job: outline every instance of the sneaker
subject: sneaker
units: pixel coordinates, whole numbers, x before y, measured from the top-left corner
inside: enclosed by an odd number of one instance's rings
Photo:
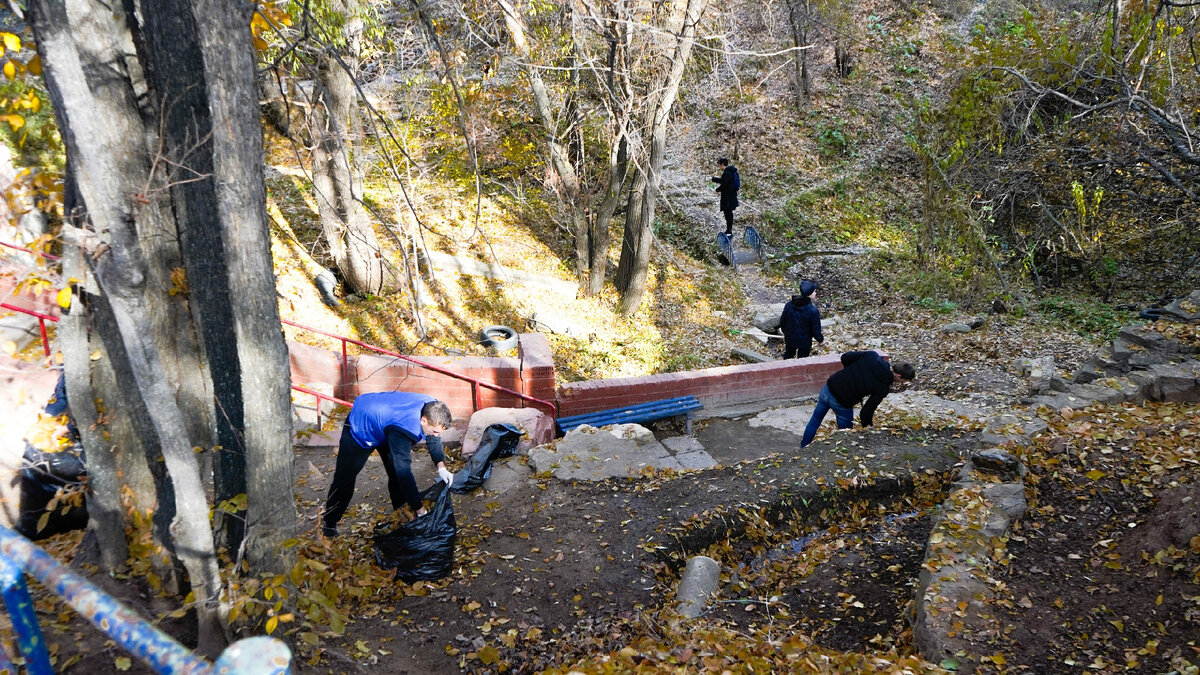
[[[339,534],[338,527],[326,525],[322,527],[322,535],[327,538],[336,538]]]

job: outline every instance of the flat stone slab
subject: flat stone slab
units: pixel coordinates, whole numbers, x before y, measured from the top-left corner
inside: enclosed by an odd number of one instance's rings
[[[529,452],[529,464],[536,473],[548,472],[556,478],[568,481],[597,481],[610,478],[636,476],[654,470],[698,470],[716,466],[717,462],[693,436],[671,437],[660,443],[648,429],[636,424],[620,424],[598,429],[587,425],[577,427],[555,442],[534,448]]]

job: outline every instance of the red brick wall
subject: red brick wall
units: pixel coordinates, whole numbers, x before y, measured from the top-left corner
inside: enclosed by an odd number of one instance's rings
[[[447,403],[456,418],[466,418],[478,407],[522,407],[522,400],[514,395],[478,386],[478,406],[472,383],[422,367],[405,360],[376,354],[350,356],[342,374],[341,354],[290,341],[288,345],[293,383],[301,385],[321,383],[334,384],[334,396],[351,401],[361,393],[401,390],[426,393]],[[417,357],[421,362],[509,389],[553,402],[555,385],[553,359],[545,335],[534,333],[519,335],[519,358],[499,357]]]
[[[648,376],[617,378],[570,383],[559,388],[558,397],[562,417],[679,396],[693,395],[707,407],[768,399],[786,399],[819,393],[829,375],[841,368],[840,355],[822,355],[803,359],[720,367]]]

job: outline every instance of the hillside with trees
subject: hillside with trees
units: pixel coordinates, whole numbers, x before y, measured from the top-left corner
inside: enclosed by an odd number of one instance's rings
[[[86,533],[55,535],[46,546],[209,658],[237,637],[267,633],[289,642],[302,672],[655,672],[890,672],[1098,670],[1195,671],[1200,530],[1194,512],[1200,380],[1163,394],[1167,369],[1196,362],[1200,324],[1156,321],[1200,287],[1200,16],[1193,2],[786,0],[780,3],[312,0],[94,3],[27,0],[3,9],[0,134],[10,154],[2,241],[56,257],[5,275],[12,286],[53,291],[62,310],[47,360],[37,344],[4,343],[6,358],[61,369],[88,466]],[[337,340],[279,322],[289,320],[412,356],[488,356],[480,329],[497,325],[546,334],[560,383],[742,364],[747,351],[778,360],[783,346],[756,336],[758,318],[798,292],[801,279],[821,282],[820,311],[834,320],[816,354],[876,348],[914,362],[920,375],[874,430],[825,437],[805,456],[746,421],[761,409],[700,425],[731,445],[719,468],[570,485],[541,470],[507,496],[461,499],[457,576],[405,585],[375,564],[366,525],[334,541],[316,534],[317,513],[331,469],[294,434],[286,339],[338,351]],[[1044,430],[1004,446],[1026,465],[1027,516],[991,543],[993,599],[968,637],[962,654],[932,661],[918,650],[911,601],[926,547],[964,459],[996,439],[989,412],[1033,409]],[[73,617],[48,636],[60,672],[123,672],[132,667]],[[722,600],[698,622],[671,613],[685,553],[708,555],[724,564]],[[733,266],[716,241],[724,225],[712,181],[726,156],[742,175],[734,249],[750,225],[763,242],[754,261]],[[1113,391],[1129,385],[1129,361],[1153,352],[1154,396],[1061,406],[1082,372]],[[362,518],[386,520],[385,500],[363,506]],[[38,610],[66,613],[62,603],[41,593]],[[1053,372],[1029,385],[1038,358]],[[585,532],[601,549],[571,548]]]

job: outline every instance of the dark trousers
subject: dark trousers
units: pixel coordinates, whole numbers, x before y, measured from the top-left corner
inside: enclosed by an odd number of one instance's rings
[[[341,435],[334,474],[328,493],[323,518],[325,527],[335,527],[345,513],[353,497],[357,475],[361,472],[372,452],[379,451],[388,480],[389,495],[393,509],[398,509],[407,504],[401,487],[393,449],[387,439],[375,449],[365,449],[356,442],[351,434],[349,425],[345,424]],[[403,464],[408,465],[407,452]]]
[[[812,345],[812,337],[807,337],[794,342],[785,340],[785,352],[784,359],[799,358],[804,358],[811,355]]]
[[[723,210],[722,213],[723,213],[726,225],[726,234],[732,236],[733,232],[733,210]]]

